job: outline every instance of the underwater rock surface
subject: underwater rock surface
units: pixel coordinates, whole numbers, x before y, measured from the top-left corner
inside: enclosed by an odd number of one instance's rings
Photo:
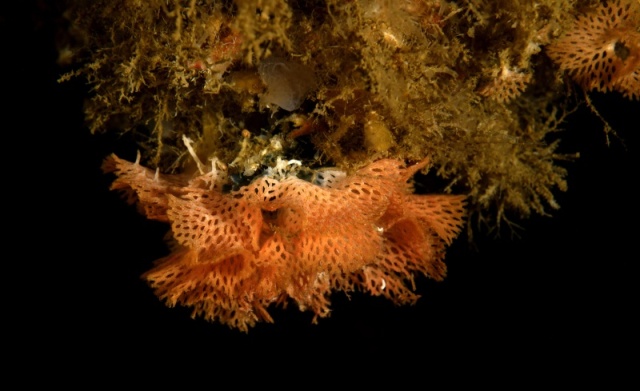
[[[261,100],[266,104],[274,104],[288,111],[293,111],[299,108],[302,103],[316,84],[315,77],[312,70],[306,66],[284,58],[278,57],[269,57],[261,62],[258,69],[261,78],[267,87],[267,91]]]

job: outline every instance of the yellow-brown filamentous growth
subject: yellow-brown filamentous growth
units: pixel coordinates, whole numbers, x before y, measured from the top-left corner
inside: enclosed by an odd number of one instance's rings
[[[372,163],[348,176],[338,171],[320,171],[315,184],[292,176],[262,176],[235,191],[221,192],[225,176],[214,164],[211,171],[192,179],[179,175],[161,175],[136,163],[131,163],[113,155],[105,161],[104,169],[117,175],[113,188],[125,190],[148,218],[168,222],[176,245],[170,255],[157,261],[157,265],[143,276],[169,306],[181,305],[194,308],[193,314],[246,331],[258,321],[273,321],[266,309],[270,304],[291,299],[302,309],[313,311],[315,318],[329,315],[329,295],[333,290],[349,292],[357,289],[387,298],[398,304],[413,303],[419,297],[407,286],[417,272],[440,281],[445,275],[444,251],[461,230],[464,216],[464,195],[415,195],[409,179],[428,164],[426,160],[406,168],[400,160],[384,159]]]
[[[333,166],[348,170],[381,158],[416,161],[427,155],[445,190],[467,194],[468,217],[491,229],[512,218],[525,218],[534,213],[545,215],[558,206],[553,192],[566,190],[566,168],[558,163],[575,155],[558,152],[559,126],[568,111],[555,65],[547,59],[544,49],[561,31],[567,16],[578,13],[575,1],[551,0],[516,2],[509,0],[431,0],[375,1],[368,0],[299,2],[278,0],[206,1],[180,0],[67,0],[71,36],[64,57],[79,64],[62,78],[85,77],[92,88],[84,109],[90,131],[136,134],[143,164],[166,173],[183,173],[191,170],[192,161],[180,143],[184,135],[193,140],[193,149],[203,162],[214,156],[229,166],[231,175],[247,174],[274,154],[262,154],[258,144],[279,135],[284,141],[276,154],[296,159],[309,167]]]

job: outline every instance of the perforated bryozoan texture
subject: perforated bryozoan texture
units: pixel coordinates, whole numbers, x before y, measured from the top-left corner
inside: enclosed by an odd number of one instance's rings
[[[303,310],[313,311],[315,318],[329,315],[330,292],[361,290],[376,295],[383,295],[398,304],[413,303],[418,297],[413,291],[413,279],[417,272],[438,280],[445,276],[444,250],[463,228],[464,196],[450,195],[415,195],[409,180],[427,161],[408,167],[399,161],[388,159],[377,161],[349,176],[335,179],[319,186],[294,177],[278,180],[264,176],[234,192],[223,194],[200,177],[185,181],[184,177],[158,175],[136,163],[127,162],[114,155],[107,159],[103,168],[118,175],[111,188],[127,191],[149,218],[169,222],[173,238],[177,244],[170,255],[157,261],[155,267],[143,275],[158,296],[170,306],[181,305],[193,308],[193,314],[246,331],[258,321],[273,321],[266,309],[273,303],[293,300]]]
[[[508,102],[520,95],[531,81],[532,75],[528,73],[519,72],[503,66],[498,75],[494,77],[491,81],[482,86],[478,91],[480,95],[488,97],[498,102]]]
[[[636,0],[612,0],[589,13],[578,17],[571,28],[559,39],[547,48],[547,55],[585,89],[605,92],[616,90],[633,99],[640,99],[640,31],[640,3]]]

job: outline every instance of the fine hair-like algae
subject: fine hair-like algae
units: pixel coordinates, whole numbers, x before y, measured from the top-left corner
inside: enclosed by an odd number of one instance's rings
[[[85,109],[87,124],[91,131],[135,134],[144,164],[165,173],[189,173],[198,169],[183,142],[185,136],[202,163],[212,159],[226,166],[237,185],[245,184],[279,158],[294,159],[311,168],[334,166],[350,172],[382,157],[416,161],[429,157],[432,176],[437,177],[442,191],[466,194],[470,218],[493,228],[511,219],[546,213],[559,207],[553,194],[567,189],[567,161],[576,158],[579,153],[559,154],[564,117],[582,101],[583,92],[545,51],[567,31],[575,18],[602,7],[599,1],[490,1],[486,0],[322,1],[255,0],[251,1],[139,0],[67,1],[68,34],[60,42],[60,61],[71,68],[62,80],[81,76],[91,86]],[[611,1],[636,16],[637,1]],[[634,56],[638,43],[620,43]]]

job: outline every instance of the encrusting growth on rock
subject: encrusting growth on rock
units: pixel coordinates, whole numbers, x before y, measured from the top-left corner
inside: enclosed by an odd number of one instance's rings
[[[483,96],[489,97],[499,102],[507,102],[520,95],[530,81],[531,81],[532,75],[514,70],[506,66],[502,66],[497,76],[495,77],[488,83],[479,89],[478,93]]]
[[[602,92],[619,91],[627,98],[636,99],[640,98],[640,33],[637,29],[640,25],[640,3],[636,0],[612,0],[589,13],[578,17],[569,31],[547,48],[547,54],[580,85],[586,90],[594,90]]]
[[[408,285],[418,273],[440,281],[445,275],[444,250],[460,232],[463,224],[465,196],[456,195],[417,195],[409,181],[417,171],[427,166],[427,159],[408,167],[400,160],[384,159],[376,161],[348,176],[326,171],[315,184],[292,176],[262,176],[234,191],[223,192],[225,173],[213,165],[211,171],[192,178],[182,175],[161,175],[136,163],[128,162],[113,155],[105,160],[103,170],[117,174],[112,189],[124,190],[148,218],[170,223],[174,246],[170,255],[157,261],[155,267],[142,276],[168,306],[180,305],[193,308],[193,314],[246,331],[258,321],[273,321],[266,308],[273,303],[285,304],[290,298],[302,309],[315,313],[314,321],[329,314],[330,292],[360,290],[385,297],[398,304],[413,303],[418,297]]]
[[[83,79],[88,88],[84,111],[90,132],[128,135],[117,139],[117,144],[134,142],[141,151],[141,164],[174,174],[191,170],[193,162],[182,146],[183,135],[193,140],[193,151],[204,160],[215,157],[229,165],[228,175],[244,184],[264,162],[282,156],[319,166],[360,167],[375,157],[416,161],[428,155],[434,172],[445,188],[466,195],[469,240],[483,231],[494,234],[518,226],[512,222],[535,215],[548,215],[558,208],[555,195],[568,189],[566,161],[573,161],[578,154],[562,145],[563,123],[579,102],[568,98],[556,65],[542,54],[568,23],[568,17],[596,7],[597,0],[560,1],[556,0],[516,1],[459,0],[348,1],[216,0],[96,0],[90,1],[64,0],[68,5],[61,20],[68,33],[60,35],[58,45],[67,68],[60,81]]]

